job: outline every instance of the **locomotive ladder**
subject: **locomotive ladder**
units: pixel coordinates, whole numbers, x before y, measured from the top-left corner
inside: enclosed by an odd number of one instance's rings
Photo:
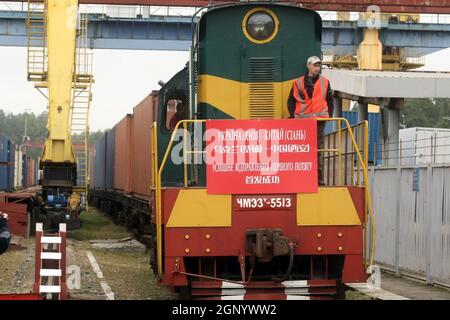
[[[33,286],[33,293],[47,296],[47,298],[60,300],[67,299],[66,270],[66,224],[59,224],[59,232],[56,234],[45,234],[43,230],[43,223],[37,223],[35,241],[36,245],[35,262],[35,282]]]

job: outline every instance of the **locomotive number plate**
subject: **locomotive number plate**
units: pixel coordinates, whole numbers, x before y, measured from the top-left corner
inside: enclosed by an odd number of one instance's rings
[[[235,196],[233,203],[234,210],[249,210],[262,209],[269,210],[290,209],[294,207],[294,195],[282,195],[278,196],[268,195],[262,196]]]

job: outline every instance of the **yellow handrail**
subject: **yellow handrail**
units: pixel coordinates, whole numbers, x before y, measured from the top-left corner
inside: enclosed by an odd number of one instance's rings
[[[344,121],[349,132],[359,160],[358,163],[360,162],[363,169],[363,174],[364,178],[366,206],[368,206],[371,223],[371,237],[372,243],[370,261],[369,265],[373,265],[375,253],[375,249],[376,229],[375,222],[373,214],[373,209],[371,197],[370,192],[370,187],[368,179],[368,156],[367,143],[368,121],[364,121],[365,135],[364,133],[365,139],[364,138],[365,147],[364,145],[365,155],[364,153],[365,158],[363,158],[359,149],[359,144],[356,143],[356,140],[352,130],[350,124],[347,119],[343,118],[319,118],[318,121]],[[365,232],[367,232],[367,218],[366,220]],[[340,166],[337,170],[341,170]],[[338,129],[341,130],[341,127]],[[359,171],[358,174],[359,177]]]
[[[160,277],[162,274],[162,223],[161,225],[162,218],[161,195],[161,184],[162,172],[164,168],[175,138],[177,132],[182,123],[187,131],[187,123],[205,123],[207,120],[180,120],[176,125],[172,133],[169,144],[167,148],[159,169],[157,169],[156,190],[156,205],[157,209],[156,216],[157,250],[157,272]],[[184,172],[187,173],[187,164],[185,160],[184,167]],[[185,186],[187,186],[187,177],[185,177]],[[157,144],[153,147],[157,149]],[[184,149],[184,154],[187,149]],[[186,147],[186,141],[184,141],[185,145]],[[157,160],[156,163],[157,166]]]
[[[360,162],[363,169],[366,204],[366,209],[368,208],[371,224],[371,237],[372,243],[370,261],[370,265],[373,265],[375,253],[375,240],[376,230],[370,193],[370,187],[368,181],[368,152],[367,148],[368,142],[368,122],[364,121],[364,157],[362,156],[349,122],[344,118],[321,118],[316,121],[337,121],[339,129],[338,136],[339,136],[338,149],[320,149],[321,152],[327,152],[331,151],[338,152],[338,180],[341,185],[342,176],[341,178],[342,155],[341,140],[342,122],[344,122],[349,133],[358,158],[358,165]],[[162,205],[161,199],[162,195],[161,186],[162,173],[164,169],[177,132],[182,124],[185,130],[184,135],[185,140],[183,144],[187,147],[186,134],[187,127],[189,123],[204,123],[208,120],[182,120],[177,123],[171,135],[170,141],[168,145],[160,166],[158,167],[158,156],[155,152],[154,170],[157,174],[155,189],[156,189],[156,218],[157,252],[157,272],[160,277],[162,274]],[[184,186],[187,187],[187,167],[186,154],[190,151],[184,148]],[[155,122],[152,127],[154,136],[153,141],[153,148],[157,149],[157,127]],[[367,232],[367,218],[365,224],[365,235]]]
[[[152,167],[151,189],[156,189],[156,178],[158,165],[157,162],[158,157],[157,156],[157,122],[155,122],[157,121],[153,122],[151,127],[152,133],[152,149],[151,151]]]

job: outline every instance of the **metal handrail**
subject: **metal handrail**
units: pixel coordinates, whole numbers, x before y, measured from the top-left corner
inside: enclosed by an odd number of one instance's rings
[[[161,220],[162,222],[161,191],[161,183],[162,173],[168,158],[171,149],[177,132],[180,126],[183,125],[186,130],[187,128],[187,123],[205,123],[207,120],[180,120],[176,125],[172,132],[170,141],[160,166],[158,169],[157,159],[155,162],[157,175],[156,184],[156,222],[157,244],[157,272],[160,277],[162,274],[162,227]],[[184,175],[185,187],[187,187],[187,163],[188,162],[184,161]],[[185,147],[183,151],[184,157],[186,160],[186,147]],[[154,148],[157,148],[157,139],[155,142]],[[156,124],[155,122],[154,130],[156,131]],[[186,146],[186,138],[184,142]]]
[[[155,184],[156,198],[156,225],[157,247],[157,273],[160,277],[162,273],[162,203],[161,199],[162,195],[162,173],[165,167],[167,160],[178,130],[182,125],[184,128],[184,148],[183,152],[184,160],[184,187],[188,187],[187,178],[187,165],[186,156],[187,152],[186,147],[187,143],[186,138],[187,125],[190,123],[206,123],[207,120],[181,120],[176,125],[172,132],[170,140],[160,166],[158,166],[158,157],[156,152],[153,153],[153,172],[157,173]],[[369,215],[371,224],[371,253],[369,263],[373,265],[375,253],[375,242],[376,230],[370,191],[370,187],[368,181],[368,122],[364,120],[363,124],[365,133],[364,136],[364,158],[360,151],[351,126],[347,119],[343,118],[318,118],[317,121],[338,121],[338,136],[341,137],[341,132],[343,129],[341,125],[344,122],[349,133],[358,158],[358,162],[362,167],[364,179],[366,211]],[[342,164],[342,155],[341,140],[339,137],[338,149],[321,149],[320,152],[325,152],[329,151],[338,152],[339,171],[340,172]],[[152,125],[153,139],[153,148],[157,149],[158,144],[157,137],[157,127],[156,122]],[[368,219],[365,219],[365,243],[368,244],[367,239],[367,227]],[[339,180],[341,182],[341,175],[339,172]]]
[[[360,151],[358,147],[359,146],[353,133],[352,127],[347,119],[343,118],[318,118],[317,121],[338,121],[338,132],[342,132],[341,122],[344,122],[349,133],[358,158],[358,166],[361,164],[363,173],[364,180],[365,194],[365,212],[369,214],[371,225],[371,252],[370,256],[369,265],[373,265],[375,253],[375,243],[374,239],[376,239],[376,227],[373,212],[373,206],[371,198],[370,187],[368,179],[368,121],[363,121],[364,131],[364,143],[363,145],[364,157],[362,156]],[[341,145],[341,140],[339,137],[338,146],[339,151],[338,158],[340,160],[342,156]],[[365,227],[365,242],[366,246],[368,245],[367,236],[367,220],[366,218]],[[340,171],[342,166],[338,166],[338,172],[339,179],[341,176]],[[361,169],[358,168],[358,179],[359,177],[359,170]],[[358,137],[360,140],[361,136],[359,133]]]

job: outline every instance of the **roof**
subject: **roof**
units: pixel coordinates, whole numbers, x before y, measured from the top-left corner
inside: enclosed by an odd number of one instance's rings
[[[329,79],[333,90],[342,92],[347,94],[364,97],[397,98],[450,98],[450,73],[440,72],[411,72],[377,71],[345,70],[335,69],[324,69],[322,74]]]

